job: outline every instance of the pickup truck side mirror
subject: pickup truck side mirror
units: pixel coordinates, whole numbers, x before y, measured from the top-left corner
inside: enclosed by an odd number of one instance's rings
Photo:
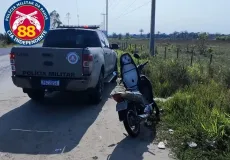
[[[117,44],[112,44],[111,43],[110,48],[116,50],[114,49],[119,49],[119,45]]]

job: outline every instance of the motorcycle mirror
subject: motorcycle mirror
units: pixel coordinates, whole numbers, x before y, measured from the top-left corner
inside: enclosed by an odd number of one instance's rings
[[[134,56],[136,59],[140,59],[140,56],[136,53],[134,53]]]

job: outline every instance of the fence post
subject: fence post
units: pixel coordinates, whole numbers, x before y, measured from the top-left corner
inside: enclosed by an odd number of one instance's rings
[[[156,45],[155,49],[155,53],[157,56],[158,52],[158,49]]]
[[[177,48],[177,60],[179,57],[179,48]]]
[[[165,50],[164,55],[165,53],[164,57],[166,60],[167,48],[166,46],[165,48]]]
[[[143,45],[141,45],[141,52],[143,49]]]
[[[191,67],[193,65],[193,61],[194,51],[192,51],[191,60]]]
[[[136,54],[137,49],[137,45],[135,43],[134,47],[134,51]]]
[[[210,66],[212,64],[213,56],[211,53],[210,62]]]

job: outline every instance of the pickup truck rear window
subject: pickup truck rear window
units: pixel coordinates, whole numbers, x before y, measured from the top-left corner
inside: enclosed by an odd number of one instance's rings
[[[95,47],[101,47],[101,46],[98,35],[97,34],[95,31],[85,30],[67,29],[62,29],[58,30],[50,30],[45,38],[43,45],[43,47],[48,47],[67,48],[76,48]]]

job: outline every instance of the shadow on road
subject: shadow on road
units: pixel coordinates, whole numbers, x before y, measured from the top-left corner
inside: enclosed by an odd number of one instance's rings
[[[84,97],[70,96],[69,94],[63,95],[60,94],[53,97],[49,97],[41,104],[30,101],[0,117],[0,152],[5,152],[23,154],[55,154],[58,152],[69,152],[77,146],[87,130],[93,124],[103,107],[108,98],[110,93],[115,86],[116,85],[108,84],[105,87],[104,98],[100,104],[96,106],[94,105],[88,105],[84,104]],[[16,130],[21,128],[23,131]]]
[[[118,143],[114,150],[112,154],[108,156],[107,160],[142,160],[143,158],[143,154],[146,152],[150,153],[148,154],[156,155],[153,153],[154,152],[149,150],[148,145],[150,145],[153,141],[155,137],[156,133],[155,129],[149,129],[145,127],[142,126],[140,135],[136,138],[132,138],[128,136]]]

